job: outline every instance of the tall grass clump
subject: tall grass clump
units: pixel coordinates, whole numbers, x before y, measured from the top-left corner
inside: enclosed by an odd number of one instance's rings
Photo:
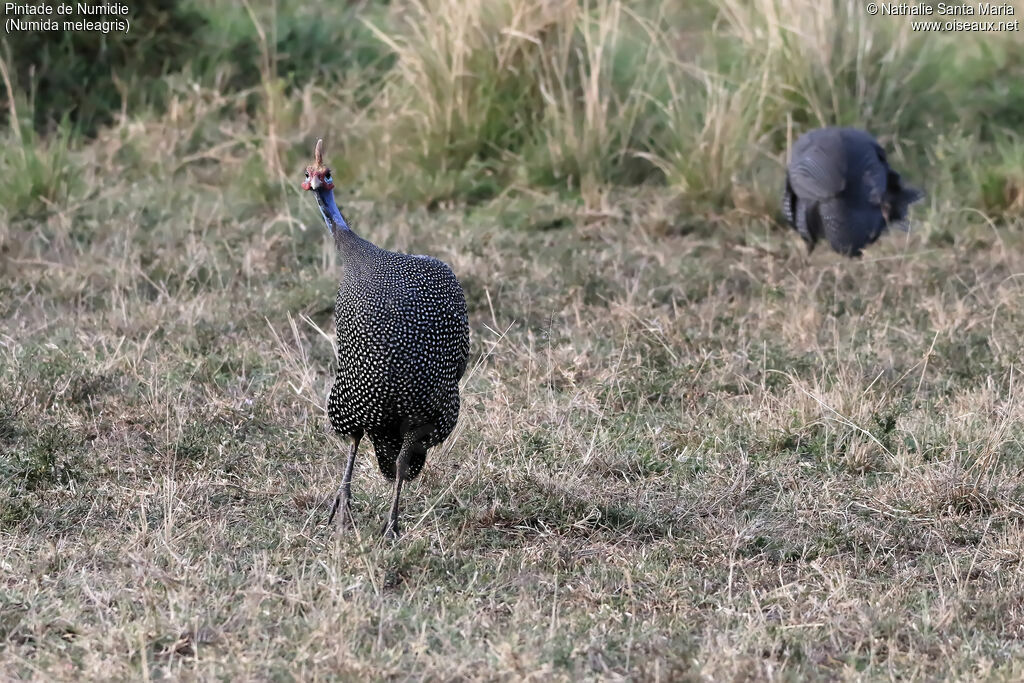
[[[371,143],[372,176],[389,189],[404,188],[404,192],[430,201],[460,194],[493,194],[497,185],[490,179],[500,169],[503,153],[521,147],[533,126],[540,94],[535,80],[545,39],[559,24],[571,20],[571,3],[529,3],[512,0],[412,0],[391,27],[373,27],[375,34],[396,55],[394,65],[377,100],[371,105],[378,134]]]
[[[374,27],[376,34],[395,54],[395,63],[369,116],[381,132],[373,141],[371,176],[386,187],[429,202],[456,196],[471,200],[489,197],[514,182],[555,185],[575,190],[605,182],[634,182],[650,174],[650,166],[632,155],[648,122],[642,113],[650,108],[645,91],[660,69],[654,32],[619,0],[531,2],[524,0],[413,0],[393,28]]]
[[[892,135],[912,133],[914,129],[953,115],[949,103],[942,95],[942,77],[948,38],[915,33],[908,21],[883,21],[866,13],[862,3],[851,0],[809,3],[798,0],[721,0],[718,26],[723,61],[732,61],[751,79],[762,79],[773,97],[765,101],[765,124],[781,132],[788,124],[801,129],[830,125],[853,125]]]
[[[586,200],[608,184],[634,184],[650,178],[653,168],[642,153],[650,148],[652,130],[657,126],[657,95],[669,85],[669,45],[657,19],[646,19],[621,2],[605,0],[575,4],[574,21],[554,36],[554,43],[542,58],[539,85],[544,104],[532,145],[525,153],[524,163],[530,171],[529,180],[547,185],[560,185],[581,190]]]
[[[651,150],[641,154],[660,170],[669,186],[688,199],[690,204],[703,203],[719,207],[731,203],[739,203],[737,193],[743,185],[740,176],[748,176],[764,147],[765,125],[764,103],[769,96],[765,79],[745,80],[720,74],[693,64],[676,64],[675,78],[668,79],[667,96],[656,100],[659,126],[654,134]]]
[[[68,153],[72,135],[67,115],[61,120],[54,135],[44,139],[33,125],[32,106],[14,88],[6,60],[0,58],[0,73],[7,101],[7,126],[0,139],[0,216],[0,242],[4,237],[9,221],[35,215],[61,203],[68,193],[74,179]]]
[[[1003,132],[996,135],[993,145],[994,151],[984,168],[980,185],[982,209],[995,215],[1002,215],[1009,218],[1024,216],[1024,140],[1021,135],[1010,132]]]
[[[29,217],[63,204],[71,189],[74,179],[73,168],[68,154],[71,137],[71,126],[65,120],[55,134],[44,140],[31,126],[21,125],[9,131],[0,151],[0,216],[9,219]]]

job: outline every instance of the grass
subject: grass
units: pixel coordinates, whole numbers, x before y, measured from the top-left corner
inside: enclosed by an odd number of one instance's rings
[[[1015,108],[983,110],[1021,95],[1017,36],[915,36],[898,20],[868,22],[855,5],[723,0],[678,10],[653,3],[498,3],[490,14],[480,4],[424,1],[349,6],[362,23],[328,15],[323,26],[343,25],[359,49],[315,59],[280,37],[321,35],[302,20],[320,7],[254,7],[207,21],[226,52],[258,55],[255,73],[197,54],[190,67],[160,78],[166,106],[128,109],[89,140],[58,124],[48,136],[29,130],[31,100],[15,92],[0,167],[0,668],[7,677],[44,680],[136,678],[737,679],[1019,679],[1023,674],[1024,411],[1018,374],[1024,323],[1023,159]],[[344,445],[328,431],[323,405],[333,377],[332,302],[339,271],[312,201],[297,191],[301,167],[319,133],[326,134],[340,201],[356,230],[386,248],[434,255],[450,263],[466,290],[474,341],[459,427],[406,492],[400,543],[378,541],[389,493],[367,445],[356,463],[356,535],[341,537],[323,525],[343,468]],[[804,246],[774,215],[787,141],[810,125],[870,123],[907,179],[928,189],[911,233],[888,234],[858,262]],[[836,30],[834,22],[853,23],[840,41],[795,39]]]

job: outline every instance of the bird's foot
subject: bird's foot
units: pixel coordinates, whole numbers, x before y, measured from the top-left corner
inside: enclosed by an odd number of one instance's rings
[[[342,500],[340,493],[335,499],[332,509],[327,522],[327,526],[330,526],[332,522],[337,516],[337,526],[339,530],[351,529],[354,526],[351,508],[349,500]]]
[[[397,520],[389,520],[384,527],[382,531],[382,537],[386,539],[395,540],[400,536],[400,529]]]
[[[351,510],[347,504],[341,510],[338,515],[337,528],[340,530],[350,530],[354,528],[354,523]]]

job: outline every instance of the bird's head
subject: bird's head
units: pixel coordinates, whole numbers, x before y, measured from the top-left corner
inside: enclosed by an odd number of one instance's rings
[[[317,190],[321,188],[328,190],[333,190],[334,185],[330,169],[324,164],[323,157],[323,139],[318,139],[315,146],[313,163],[307,166],[305,170],[305,178],[302,184],[302,190]]]
[[[925,197],[925,193],[920,189],[904,184],[899,174],[890,170],[888,174],[887,187],[881,205],[882,214],[887,224],[905,231],[909,229],[908,215],[910,205],[919,201]]]
[[[323,154],[323,139],[318,139],[315,146],[313,163],[306,167],[304,179],[302,183],[302,189],[313,193],[329,231],[334,234],[339,230],[350,230],[335,202],[333,193],[334,185],[330,168],[324,163]]]

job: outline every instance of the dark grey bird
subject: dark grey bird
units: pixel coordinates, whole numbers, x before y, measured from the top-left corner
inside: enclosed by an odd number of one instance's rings
[[[388,252],[356,234],[348,225],[335,202],[331,172],[323,161],[323,140],[317,140],[313,164],[307,167],[302,188],[313,193],[344,269],[335,304],[338,370],[328,403],[328,414],[334,430],[351,441],[342,482],[330,513],[329,525],[337,513],[341,528],[351,524],[351,480],[357,449],[364,434],[373,443],[380,472],[394,483],[392,504],[383,535],[398,536],[399,499],[403,483],[417,477],[424,465],[428,449],[442,442],[454,430],[460,411],[459,381],[466,370],[470,341],[466,302],[462,288],[449,266],[434,257]]]
[[[862,130],[850,128],[825,128],[808,131],[793,144],[782,201],[782,208],[785,219],[807,243],[809,253],[823,236],[837,253],[859,258],[864,247],[874,243],[889,226],[908,229],[907,217],[909,206],[925,196],[922,191],[904,184],[899,174],[889,166],[884,150],[870,134]]]

